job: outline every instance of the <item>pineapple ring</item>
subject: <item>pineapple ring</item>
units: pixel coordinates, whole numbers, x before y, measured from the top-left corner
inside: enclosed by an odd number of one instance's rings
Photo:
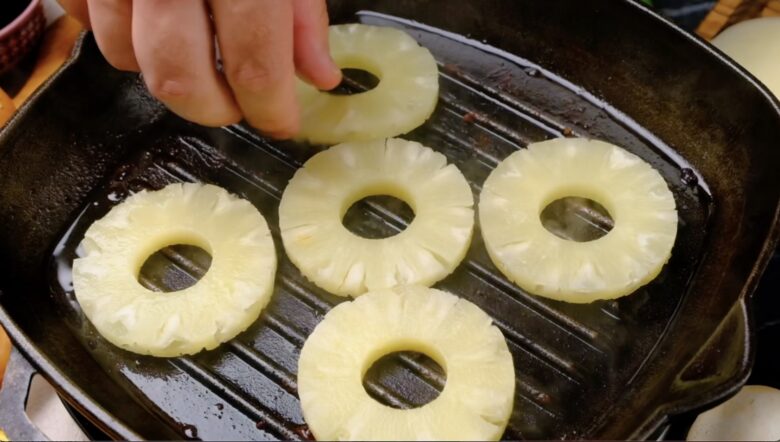
[[[409,284],[431,285],[449,275],[464,258],[470,243],[474,225],[473,198],[468,182],[454,165],[448,165],[445,156],[418,143],[399,139],[387,139],[361,143],[348,143],[337,145],[312,157],[294,176],[285,190],[280,203],[279,218],[282,239],[289,258],[309,280],[329,292],[341,296],[358,296],[368,291]],[[415,218],[403,232],[389,238],[371,239],[361,237],[348,230],[342,223],[345,213],[356,202],[371,195],[389,195],[405,201],[415,213]]]
[[[365,70],[379,78],[380,82],[374,89],[354,95],[334,95],[316,88],[300,80],[297,84],[297,93],[302,110],[301,127],[298,138],[316,143],[331,144],[352,141],[368,141],[379,138],[391,137],[406,133],[423,124],[434,111],[438,98],[438,69],[435,59],[427,49],[421,46],[408,34],[398,29],[358,24],[330,26],[329,36],[331,55],[339,67]]]
[[[513,360],[503,336],[487,314],[474,304],[443,291],[416,286],[409,286],[369,293],[350,303],[342,303],[330,311],[307,339],[301,351],[298,366],[298,389],[304,417],[317,440],[498,440],[503,434],[513,409],[515,378]],[[446,383],[438,398],[418,408],[402,410],[382,405],[367,394],[361,381],[373,363],[383,356],[398,351],[417,351],[432,357],[446,372]]]
[[[485,182],[479,203],[480,221],[485,244],[493,262],[507,277],[529,292],[549,298],[575,303],[585,303],[627,295],[656,277],[669,258],[676,238],[678,220],[674,197],[660,174],[640,158],[616,146],[601,141],[581,139],[556,139],[531,145],[512,154],[493,171]],[[545,229],[540,220],[541,211],[550,203],[564,197],[590,198],[602,204],[612,216],[614,228],[603,237],[589,242],[576,242],[562,239]]]
[[[253,205],[216,186],[187,183],[177,183],[155,192],[143,191],[133,195],[90,226],[82,243],[86,255],[74,261],[73,278],[76,297],[84,312],[103,337],[118,347],[137,353],[165,357],[196,353],[204,349],[212,349],[235,336],[254,322],[271,297],[276,266],[274,246],[266,221]],[[205,276],[193,286],[176,292],[158,293],[141,286],[136,277],[148,256],[165,247],[176,244],[188,244],[200,247],[212,255],[212,263]]]

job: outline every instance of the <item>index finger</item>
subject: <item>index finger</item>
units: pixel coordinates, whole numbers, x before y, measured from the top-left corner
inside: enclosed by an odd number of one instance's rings
[[[213,35],[206,5],[203,0],[139,0],[133,2],[132,37],[134,52],[145,81],[152,94],[175,113],[188,120],[209,126],[219,126],[236,123],[240,118],[240,113],[227,84],[217,70]]]
[[[339,85],[342,75],[341,71],[330,56],[329,47],[329,19],[325,0],[293,0],[294,10],[294,35],[295,61],[296,67],[300,74],[315,86],[324,90],[329,90]]]
[[[299,123],[298,107],[295,92],[295,69],[293,55],[293,4],[287,0],[210,0],[225,72],[228,81],[247,122],[254,127],[276,138],[289,138],[297,132]]]

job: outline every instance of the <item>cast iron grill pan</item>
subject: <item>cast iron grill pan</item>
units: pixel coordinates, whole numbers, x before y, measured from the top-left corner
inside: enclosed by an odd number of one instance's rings
[[[13,164],[24,164],[15,181],[0,177],[0,220],[10,222],[0,241],[7,270],[2,279],[4,319],[17,340],[29,342],[26,353],[40,352],[38,364],[88,416],[100,405],[119,420],[101,424],[119,437],[231,439],[311,439],[297,400],[296,367],[301,345],[330,308],[345,300],[328,294],[308,282],[286,258],[279,235],[277,210],[280,196],[296,169],[323,147],[269,141],[243,125],[208,130],[179,120],[148,98],[137,76],[114,73],[102,62],[92,39],[87,37],[76,60],[5,133],[0,159],[0,172],[10,171]],[[485,42],[404,19],[403,6],[415,7],[414,17],[426,17],[433,2],[379,2],[378,12],[359,12],[337,1],[331,14],[336,22],[354,21],[403,28],[433,53],[439,63],[441,91],[438,109],[425,125],[406,136],[445,154],[468,178],[476,199],[488,174],[503,158],[532,142],[563,136],[587,136],[611,141],[642,157],[660,171],[674,192],[681,222],[671,261],[657,279],[626,299],[575,306],[534,297],[507,281],[488,259],[478,228],[466,261],[452,275],[435,286],[473,301],[491,315],[506,338],[515,363],[517,381],[514,412],[504,438],[643,437],[656,427],[664,414],[717,399],[736,388],[750,366],[746,314],[741,300],[774,225],[778,179],[751,161],[759,150],[765,162],[778,165],[777,153],[743,145],[731,173],[739,176],[739,157],[744,156],[756,174],[749,178],[716,176],[710,163],[690,156],[660,137],[603,99],[561,77],[547,67],[500,50]],[[188,357],[165,359],[140,356],[120,350],[101,338],[81,312],[72,289],[70,267],[86,228],[131,193],[181,181],[215,183],[252,202],[266,216],[274,236],[279,264],[273,300],[256,323],[240,336],[215,350]],[[389,363],[384,375],[365,380],[367,392],[385,404],[407,409],[436,395],[446,381],[439,370],[418,357],[406,356]],[[209,260],[189,248],[167,248],[140,281],[156,291],[174,288],[205,273]],[[723,254],[713,236],[732,227],[718,215],[743,207],[751,181],[777,185],[750,213],[754,238]],[[386,236],[402,230],[411,217],[399,207],[376,200],[360,204],[345,221],[352,230],[368,236]],[[597,15],[609,4],[641,23],[661,26],[628,3],[596,2],[578,12],[552,7],[544,12],[565,21],[574,13]],[[727,134],[739,145],[739,137],[779,140],[780,125],[767,131],[758,120],[750,133]],[[533,15],[536,7],[530,3],[493,1],[485,5]],[[696,289],[711,260],[727,282],[705,280],[711,291]],[[770,102],[742,78],[753,98],[752,106],[777,113]],[[697,110],[692,108],[690,121],[646,120],[657,127],[697,125]],[[725,268],[733,252],[752,257],[746,268]],[[81,133],[73,124],[77,115],[95,122]],[[454,2],[463,8],[452,22],[465,20],[471,2]],[[702,313],[693,328],[685,317],[693,308]],[[585,206],[574,215],[599,223]],[[39,145],[29,141],[36,130],[44,131]],[[740,182],[727,196],[723,184]],[[705,155],[724,155],[718,145]],[[26,220],[32,233],[19,234]],[[725,123],[739,116],[718,115]],[[575,54],[582,47],[563,46]],[[59,140],[57,150],[45,146]],[[737,227],[733,240],[745,233]],[[43,107],[58,102],[65,108]],[[74,392],[85,393],[82,404]],[[718,142],[717,133],[705,137]]]
[[[127,389],[154,404],[171,402],[186,405],[183,415],[175,407],[157,406],[159,414],[206,439],[233,437],[241,439],[264,435],[286,439],[307,435],[296,397],[296,363],[300,347],[326,312],[343,299],[328,295],[306,281],[281,251],[277,213],[279,198],[293,172],[318,149],[302,146],[274,146],[243,127],[228,128],[215,139],[213,133],[196,134],[179,121],[160,121],[137,156],[130,158],[102,189],[97,190],[55,251],[52,272],[62,277],[51,288],[94,357],[105,366],[119,369],[115,381],[127,384]],[[273,301],[255,326],[225,347],[196,357],[170,360],[140,357],[118,350],[99,337],[81,315],[68,279],[75,249],[89,225],[130,192],[158,188],[175,181],[213,182],[251,201],[266,215],[274,233],[280,262]],[[507,438],[541,438],[559,425],[588,424],[574,420],[591,417],[572,411],[586,409],[590,400],[605,404],[620,391],[606,391],[601,385],[623,385],[657,341],[685,289],[686,280],[699,257],[707,223],[708,199],[702,188],[685,186],[680,178],[684,165],[676,164],[648,140],[633,134],[619,122],[609,118],[601,129],[633,141],[631,148],[659,168],[674,188],[681,210],[680,247],[692,253],[679,253],[657,281],[625,301],[576,306],[546,302],[525,293],[506,280],[492,265],[478,235],[464,265],[451,277],[436,285],[478,304],[493,316],[507,339],[518,371],[516,407]],[[552,117],[529,115],[507,101],[497,89],[517,76],[525,88],[557,87],[556,95],[577,96],[544,77],[541,71],[510,65],[508,61],[432,32],[406,27],[423,45],[434,51],[441,64],[441,103],[432,120],[408,137],[441,151],[464,172],[478,196],[481,184],[501,159],[528,143],[562,135],[566,128]],[[431,369],[407,359],[397,368],[399,383],[371,383],[371,389],[389,404],[408,407],[405,377],[419,376],[418,388],[430,388],[443,382]],[[376,205],[365,205],[352,227],[366,235],[401,231],[407,221]],[[173,279],[204,273],[205,264],[173,251],[167,256],[180,272]],[[362,15],[360,20],[382,25],[401,24],[383,16]],[[150,286],[175,283],[171,280],[143,281]],[[580,101],[578,112],[596,111]],[[203,412],[192,417],[192,409]]]

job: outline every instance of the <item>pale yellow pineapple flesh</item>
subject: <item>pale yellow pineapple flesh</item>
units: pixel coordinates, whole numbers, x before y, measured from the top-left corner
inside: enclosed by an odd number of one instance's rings
[[[237,335],[255,321],[271,297],[276,265],[274,246],[265,219],[250,202],[237,198],[218,186],[187,183],[170,185],[159,191],[143,191],[127,198],[89,228],[82,243],[85,254],[74,261],[73,278],[76,297],[84,313],[105,339],[119,347],[137,353],[158,356],[176,356],[213,348]],[[186,289],[169,293],[158,293],[147,289],[138,282],[138,275],[145,260],[155,252],[176,243],[197,246],[212,254],[212,263],[204,277],[194,285]]]
[[[409,286],[369,293],[351,302],[341,304],[330,311],[306,341],[300,355],[298,369],[298,389],[305,420],[318,440],[498,440],[502,436],[513,409],[515,382],[513,360],[503,336],[487,314],[474,304],[442,291],[416,286]],[[436,399],[418,408],[403,410],[383,405],[368,395],[362,384],[362,379],[373,363],[383,356],[398,351],[415,351],[428,355],[446,371],[446,384]]]
[[[313,156],[294,176],[285,190],[279,208],[280,228],[287,255],[307,278],[330,293],[343,296],[357,296],[369,291],[407,284],[431,285],[449,275],[464,258],[471,240],[474,222],[473,197],[466,179],[454,165],[448,165],[444,156],[418,143],[399,139],[382,139],[369,142],[340,144]],[[388,195],[407,202],[416,216],[406,229],[394,236],[382,239],[363,238],[349,231],[341,221],[353,203],[372,195]]]
[[[602,141],[565,138],[536,143],[514,153],[502,162],[486,180],[480,197],[479,216],[482,232],[489,255],[498,268],[510,279],[524,289],[536,295],[574,303],[588,303],[596,300],[617,298],[631,293],[657,276],[670,257],[677,233],[678,219],[674,197],[662,176],[646,162],[624,149]],[[589,242],[577,242],[563,239],[546,230],[540,219],[541,212],[552,202],[565,197],[579,197],[594,200],[606,208],[614,221],[614,228],[603,237]]]
[[[316,143],[331,144],[352,141],[366,141],[400,135],[408,132],[423,124],[433,112],[438,99],[438,68],[435,60],[429,51],[421,46],[408,34],[398,29],[359,24],[331,25],[329,35],[331,54],[336,64],[343,69],[348,68],[367,71],[380,79],[375,89],[352,95],[336,95],[317,89],[301,80],[298,81],[297,92],[302,114],[301,127],[298,138]]]

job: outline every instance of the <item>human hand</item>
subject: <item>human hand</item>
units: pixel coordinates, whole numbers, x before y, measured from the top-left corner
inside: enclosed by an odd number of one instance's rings
[[[318,88],[328,90],[338,85],[341,80],[341,72],[330,57],[328,47],[328,18],[325,0],[58,0],[67,11],[93,30],[98,46],[110,64],[121,70],[141,72],[150,92],[176,114],[186,119],[208,126],[219,126],[236,123],[243,117],[250,125],[271,136],[278,138],[289,138],[297,132],[299,124],[299,111],[295,93],[295,71]],[[218,43],[225,74],[218,71],[215,58],[215,36]]]

